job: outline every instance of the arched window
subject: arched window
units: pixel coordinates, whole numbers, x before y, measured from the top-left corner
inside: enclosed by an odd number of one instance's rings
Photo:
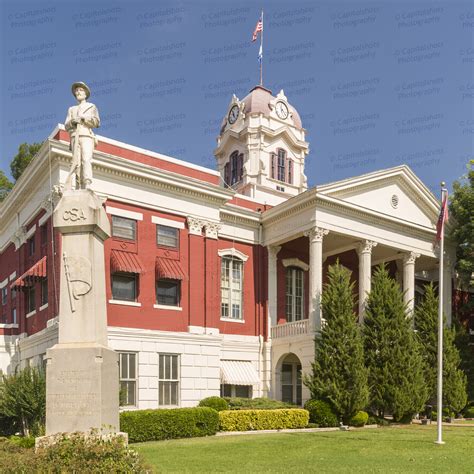
[[[225,164],[224,173],[224,178],[226,186],[232,186],[237,183],[243,179],[243,154],[235,150],[230,156],[229,161]]]
[[[276,153],[271,153],[271,177],[276,180],[290,184],[293,184],[293,163],[292,159],[287,156],[287,152],[283,148],[278,148]]]
[[[243,261],[235,256],[223,256],[221,264],[221,318],[239,320],[243,319],[242,303],[243,283]]]
[[[298,321],[304,319],[304,272],[301,268],[295,267],[287,267],[286,272],[286,318],[288,322]]]

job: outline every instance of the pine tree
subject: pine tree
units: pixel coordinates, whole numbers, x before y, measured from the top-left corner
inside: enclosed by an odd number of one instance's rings
[[[347,421],[359,410],[365,408],[368,400],[367,372],[364,366],[363,347],[362,339],[354,310],[353,283],[350,282],[350,271],[338,263],[328,268],[328,281],[322,294],[322,311],[325,322],[320,335],[316,340],[315,362],[311,365],[313,369],[312,376],[305,379],[305,383],[311,391],[312,398],[324,400],[330,403],[339,416]]]
[[[425,286],[424,300],[415,308],[415,321],[418,339],[422,349],[422,354],[425,364],[425,378],[429,392],[429,403],[435,406],[437,399],[437,355],[438,333],[438,306],[439,302],[432,283]],[[455,337],[455,331],[445,327],[443,341],[443,405],[458,414],[466,404],[467,400],[466,387],[466,376],[460,368],[460,354],[454,343]]]
[[[403,301],[403,295],[397,282],[391,279],[386,268],[383,264],[376,270],[372,279],[372,288],[367,301],[366,314],[363,328],[365,359],[368,370],[369,392],[369,406],[381,416],[390,413],[398,420],[413,415],[423,408],[427,399],[427,389],[423,374],[423,364],[418,344],[413,331],[412,318],[407,315],[407,308]]]

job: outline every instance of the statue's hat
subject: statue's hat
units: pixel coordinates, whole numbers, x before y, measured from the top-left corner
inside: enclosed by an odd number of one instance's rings
[[[72,93],[74,96],[75,94],[75,89],[79,87],[81,87],[85,90],[86,94],[86,98],[89,98],[90,96],[90,90],[88,86],[83,82],[74,82],[71,87]]]

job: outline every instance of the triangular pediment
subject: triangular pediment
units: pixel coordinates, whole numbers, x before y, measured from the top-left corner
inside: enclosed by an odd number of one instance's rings
[[[413,172],[407,165],[397,167],[343,180],[318,187],[318,193],[346,202],[350,204],[404,221],[430,228],[435,227],[438,215],[439,203],[433,194]]]

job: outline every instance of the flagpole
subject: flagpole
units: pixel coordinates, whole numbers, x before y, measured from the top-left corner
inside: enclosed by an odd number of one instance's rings
[[[440,241],[439,275],[439,281],[438,290],[439,296],[438,319],[438,363],[437,386],[437,437],[436,444],[445,444],[442,438],[443,399],[442,397],[443,389],[443,329],[444,325],[443,310],[443,278],[444,256],[444,225],[446,208],[444,210],[446,195],[445,182],[441,182],[441,211],[442,215]]]
[[[264,34],[263,27],[263,10],[262,8],[261,15],[262,27],[261,36],[260,34],[261,40],[260,51],[262,51],[262,56],[260,60],[260,86],[263,86],[263,32]]]

